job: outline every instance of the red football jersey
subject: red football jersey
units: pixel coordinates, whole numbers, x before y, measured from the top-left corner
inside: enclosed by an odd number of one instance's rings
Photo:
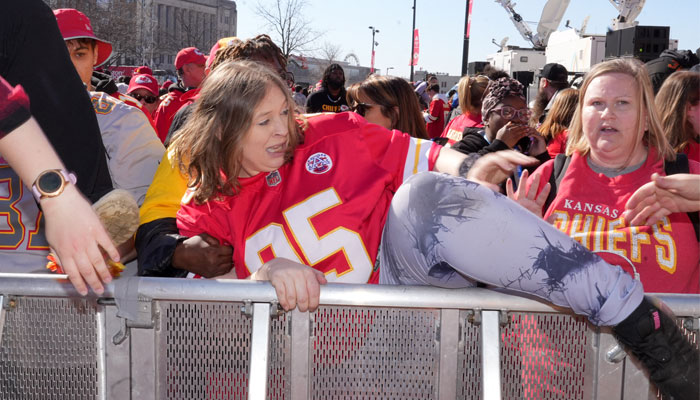
[[[575,153],[557,191],[557,195],[544,216],[556,227],[576,240],[611,264],[618,265],[641,281],[646,292],[683,293],[700,293],[699,272],[700,251],[693,227],[686,213],[674,213],[652,226],[631,227],[622,217],[626,202],[639,187],[648,182],[653,172],[665,175],[663,162],[657,159],[656,151],[650,147],[647,159],[643,166],[632,172],[612,178],[596,173],[589,167],[585,158]],[[549,179],[553,169],[553,159],[538,168],[535,174],[541,174],[539,191]],[[700,164],[690,161],[690,173],[700,173]]]
[[[432,169],[440,149],[439,145],[396,131],[390,131],[374,124],[369,124],[355,113],[313,115],[308,121],[304,142],[295,149],[293,159],[275,171],[240,180],[241,188],[237,195],[197,205],[186,194],[176,220],[181,233],[190,237],[205,232],[234,247],[233,262],[238,277],[244,279],[274,257],[283,257],[315,268],[325,273],[328,280],[349,283],[378,283],[378,274],[375,264],[383,228],[393,195],[404,180],[415,173]]]
[[[483,127],[481,113],[474,115],[466,113],[456,117],[450,121],[443,131],[440,137],[444,137],[448,138],[447,146],[452,146],[457,142],[461,141],[463,137],[463,133],[466,128],[477,127]]]
[[[174,117],[177,112],[187,101],[189,97],[195,95],[200,91],[197,89],[193,89],[186,92],[182,92],[178,90],[173,90],[168,93],[157,108],[154,116],[156,132],[161,142],[164,142],[166,138]],[[189,94],[186,98],[185,96]]]

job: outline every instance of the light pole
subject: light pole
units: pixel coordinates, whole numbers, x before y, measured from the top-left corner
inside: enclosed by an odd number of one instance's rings
[[[387,67],[386,70],[386,75],[389,75],[389,70],[394,69],[394,67]]]
[[[371,73],[374,73],[375,52],[374,48],[376,44],[378,47],[378,43],[375,40],[375,34],[380,32],[380,31],[373,26],[369,26],[368,28],[372,30],[372,42],[371,63]]]
[[[414,67],[415,45],[415,29],[416,7],[416,0],[414,0],[412,9],[413,11],[413,15],[412,38],[411,46],[410,77],[410,82],[413,82],[414,78]]]

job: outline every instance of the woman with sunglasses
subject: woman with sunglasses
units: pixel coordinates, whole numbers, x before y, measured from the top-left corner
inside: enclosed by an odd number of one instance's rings
[[[347,91],[347,100],[352,110],[365,118],[368,122],[376,124],[388,129],[395,129],[417,138],[427,139],[428,135],[418,99],[411,86],[405,79],[398,77],[372,75],[362,82],[352,85]]]
[[[547,150],[543,141],[535,129],[527,125],[531,112],[527,107],[522,84],[515,79],[503,77],[489,83],[480,107],[484,125],[484,130],[467,130],[461,141],[455,144],[452,148],[466,154],[473,153],[484,154],[501,150],[516,149],[534,155],[540,155]],[[530,146],[531,139],[534,146]]]
[[[154,77],[148,74],[140,74],[132,77],[127,90],[127,94],[139,101],[142,105],[150,114],[153,117],[161,101],[158,95],[159,93],[158,82]]]

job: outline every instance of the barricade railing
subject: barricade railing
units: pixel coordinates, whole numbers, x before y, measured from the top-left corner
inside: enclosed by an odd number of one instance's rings
[[[444,289],[425,287],[331,284],[321,287],[321,305],[315,313],[279,312],[274,289],[265,282],[127,277],[115,280],[101,297],[80,298],[67,281],[0,275],[0,398],[10,399],[306,399],[656,399],[657,393],[635,361],[626,356],[607,329],[594,327],[583,318],[534,299],[487,289]],[[695,346],[700,322],[700,295],[658,295],[677,316],[679,324]]]

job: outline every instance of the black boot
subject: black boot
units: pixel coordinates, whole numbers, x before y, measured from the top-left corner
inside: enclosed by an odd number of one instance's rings
[[[668,400],[700,400],[700,363],[699,352],[683,335],[673,319],[654,306],[646,297],[645,298],[634,312],[623,321],[613,328],[614,333],[618,340],[626,346],[643,364],[649,372],[651,380]]]

